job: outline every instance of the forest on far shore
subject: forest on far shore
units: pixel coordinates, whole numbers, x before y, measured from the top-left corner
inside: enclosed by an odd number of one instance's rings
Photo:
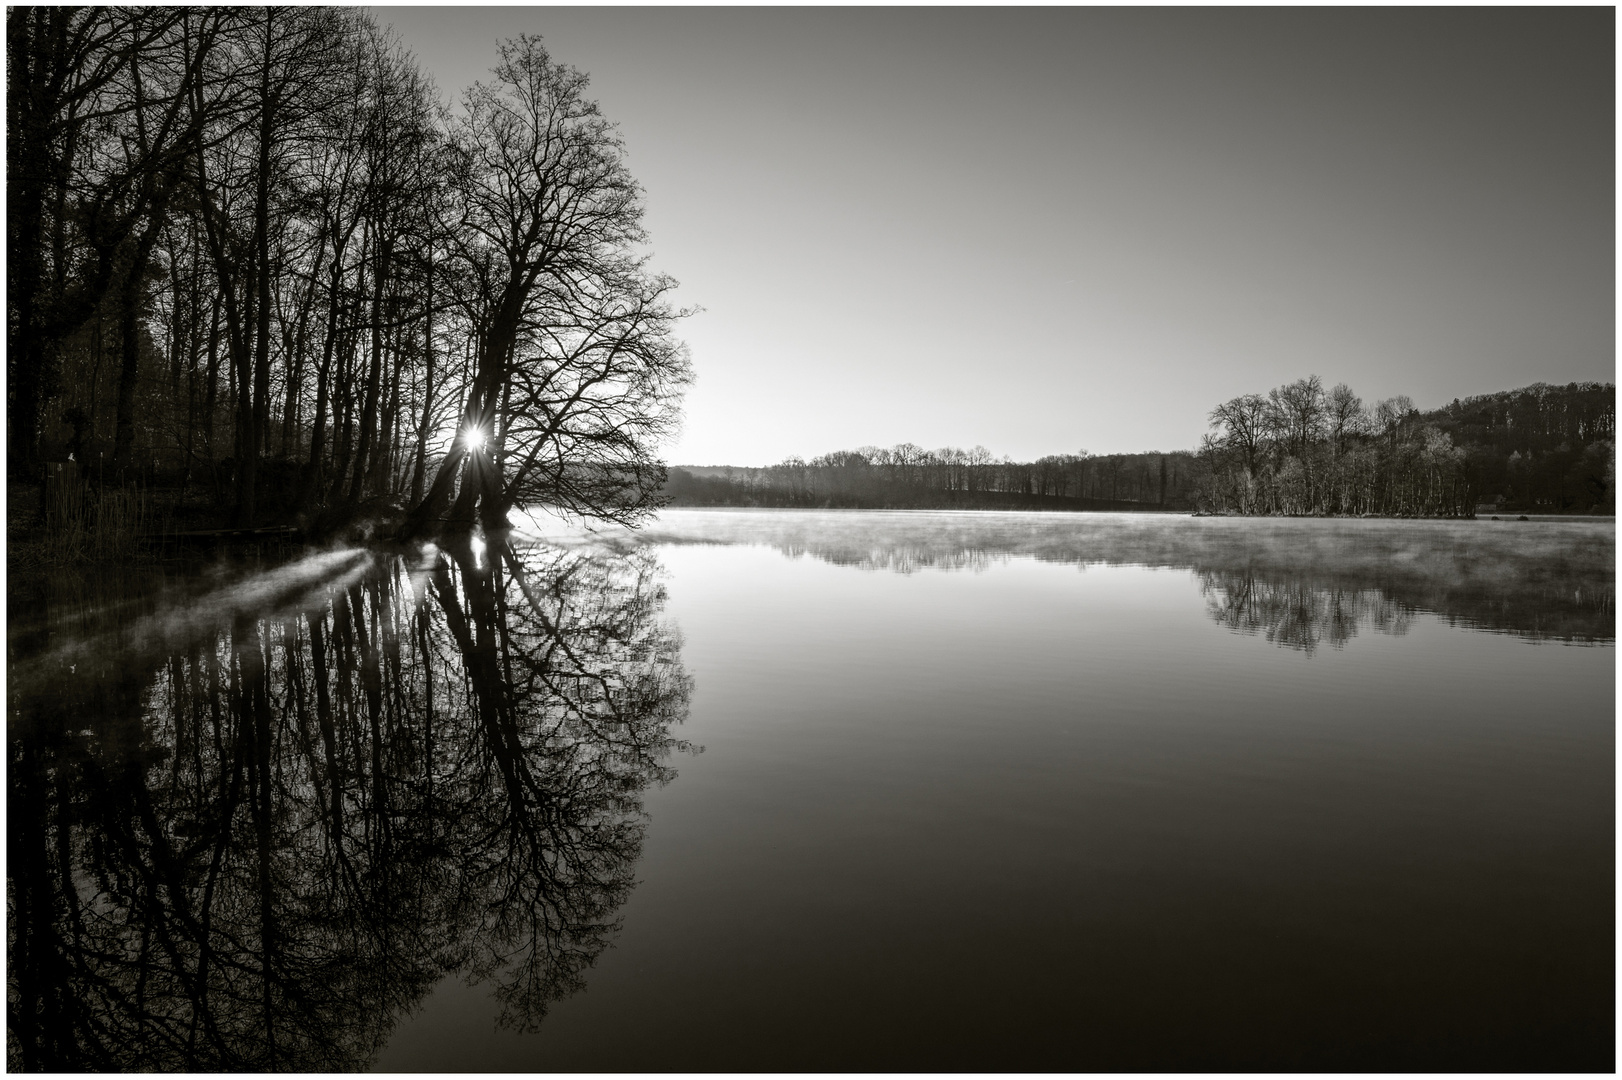
[[[927,450],[907,442],[891,448],[865,447],[762,467],[674,466],[662,493],[676,506],[1197,511],[1250,514],[1372,514],[1395,516],[1472,516],[1480,505],[1498,512],[1615,513],[1614,384],[1543,385],[1455,400],[1439,409],[1421,411],[1405,396],[1366,405],[1345,383],[1326,389],[1315,375],[1262,394],[1242,395],[1211,410],[1211,430],[1197,450],[1101,455],[1060,453],[1024,463],[994,456],[984,448]]]

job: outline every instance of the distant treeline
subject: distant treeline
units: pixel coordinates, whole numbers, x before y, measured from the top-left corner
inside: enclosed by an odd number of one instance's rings
[[[1220,405],[1209,414],[1214,432],[1205,437],[1199,456],[1204,467],[1198,501],[1207,510],[1248,514],[1372,514],[1398,516],[1471,516],[1483,502],[1505,510],[1614,513],[1614,386],[1606,384],[1535,385],[1518,390],[1455,401],[1442,409],[1421,413],[1405,395],[1368,406],[1344,383],[1327,390],[1314,375],[1262,394],[1247,394]]]
[[[1247,394],[1220,405],[1210,413],[1212,429],[1197,452],[1051,455],[1027,463],[995,458],[985,448],[928,450],[907,442],[891,448],[865,447],[759,468],[716,466],[672,468],[663,493],[672,505],[924,509],[1200,510],[1240,514],[1372,514],[1386,516],[1471,516],[1482,503],[1507,511],[1614,513],[1614,385],[1593,383],[1542,385],[1455,401],[1440,409],[1421,413],[1405,395],[1368,405],[1344,383],[1327,390],[1315,374],[1264,394]]]
[[[1095,456],[1084,453],[1055,455],[1024,463],[995,458],[984,448],[926,450],[908,442],[892,448],[866,447],[822,455],[809,461],[794,457],[764,469],[720,466],[672,468],[665,492],[673,505],[922,509],[926,508],[1120,510],[1192,509],[1197,489],[1198,463],[1190,452]]]

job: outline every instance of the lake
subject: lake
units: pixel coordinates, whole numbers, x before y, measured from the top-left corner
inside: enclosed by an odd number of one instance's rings
[[[13,580],[10,589],[10,1062],[13,1068],[459,1071],[970,1070],[1612,1070],[1614,1065],[1615,643],[1613,520],[1375,521],[1017,513],[669,511],[637,533],[527,520],[508,541],[405,553],[333,550],[292,559]]]

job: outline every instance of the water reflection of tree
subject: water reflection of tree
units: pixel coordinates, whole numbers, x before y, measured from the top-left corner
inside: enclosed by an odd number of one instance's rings
[[[1208,611],[1217,622],[1236,632],[1264,635],[1267,641],[1313,654],[1322,643],[1338,649],[1357,635],[1360,626],[1372,626],[1380,632],[1400,636],[1408,633],[1413,611],[1375,589],[1348,588],[1334,582],[1317,582],[1297,576],[1263,576],[1248,570],[1199,571],[1202,595],[1206,597]]]
[[[837,565],[854,567],[865,570],[894,572],[906,575],[925,570],[967,570],[978,573],[1007,558],[994,553],[968,548],[935,550],[914,545],[875,546],[856,551],[832,549],[819,545],[805,545],[790,541],[780,549],[791,558],[807,556]]]
[[[158,653],[136,646],[51,654],[12,676],[8,1062],[13,1069],[260,1070],[360,1068],[378,1052],[396,1016],[451,971],[494,980],[503,1024],[533,1029],[551,1002],[573,992],[614,932],[643,836],[642,790],[673,775],[666,763],[690,693],[674,634],[657,620],[663,596],[650,558],[491,548],[383,560],[315,589],[315,605],[267,616],[243,612]]]

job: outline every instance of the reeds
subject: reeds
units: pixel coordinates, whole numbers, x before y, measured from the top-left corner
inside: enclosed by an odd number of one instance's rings
[[[137,486],[91,488],[76,468],[66,467],[50,475],[46,483],[44,527],[40,549],[41,561],[52,566],[86,561],[107,562],[134,558],[137,544],[151,517],[151,504],[145,489]]]

